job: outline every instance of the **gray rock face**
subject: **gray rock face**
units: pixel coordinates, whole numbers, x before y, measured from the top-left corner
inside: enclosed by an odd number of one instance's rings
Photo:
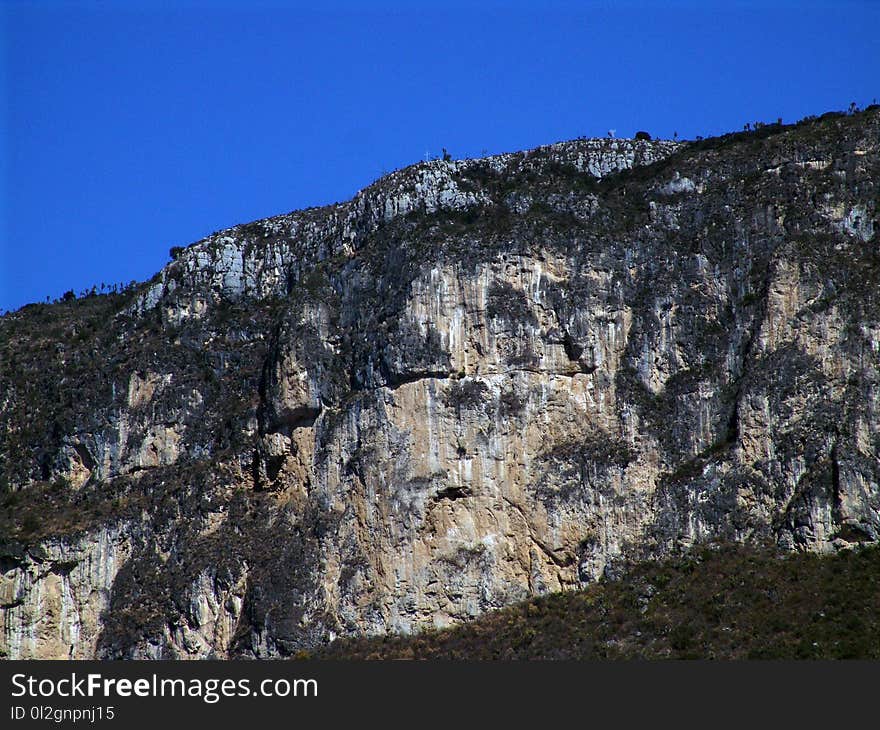
[[[224,231],[189,247],[152,280],[126,296],[23,309],[0,320],[5,365],[0,374],[0,454],[7,484],[0,589],[0,648],[8,657],[282,657],[347,634],[406,632],[448,625],[534,594],[573,588],[613,573],[621,560],[660,555],[704,540],[771,541],[785,548],[825,551],[880,537],[880,255],[877,238],[880,114],[869,112],[694,144],[621,140],[583,140],[479,160],[423,163],[385,177],[344,204],[285,215]]]

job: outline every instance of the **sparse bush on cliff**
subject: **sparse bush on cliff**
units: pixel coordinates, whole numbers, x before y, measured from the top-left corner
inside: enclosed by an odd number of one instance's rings
[[[452,383],[443,396],[443,402],[447,407],[459,410],[471,410],[477,408],[486,400],[488,393],[488,388],[484,382],[477,380],[469,379]]]

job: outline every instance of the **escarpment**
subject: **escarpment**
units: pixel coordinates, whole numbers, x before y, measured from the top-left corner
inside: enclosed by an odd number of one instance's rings
[[[584,139],[486,159],[419,163],[375,182],[348,202],[237,226],[187,247],[153,279],[123,294],[28,307],[0,318],[0,562],[0,652],[9,657],[135,658],[279,657],[338,638],[451,625],[533,595],[577,587],[611,574],[624,559],[661,556],[709,540],[769,543],[787,550],[830,551],[880,537],[880,112],[872,110],[693,143]]]

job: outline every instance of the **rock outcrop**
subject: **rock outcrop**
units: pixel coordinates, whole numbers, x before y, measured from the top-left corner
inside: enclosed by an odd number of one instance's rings
[[[569,589],[614,573],[622,560],[660,555],[708,540],[770,542],[786,549],[827,551],[880,537],[880,112],[874,110],[695,143],[585,139],[481,160],[421,163],[383,178],[347,203],[285,215],[223,231],[185,249],[152,280],[125,294],[26,308],[0,319],[0,466],[3,484],[0,602],[0,650],[8,657],[180,658],[285,656],[348,635],[410,632],[459,622],[534,594]]]

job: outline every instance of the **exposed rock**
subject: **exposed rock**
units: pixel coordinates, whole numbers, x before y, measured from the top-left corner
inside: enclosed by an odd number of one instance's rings
[[[0,630],[3,638],[2,653],[7,658],[51,659],[56,658],[86,659],[94,657],[97,638],[101,629],[102,613],[108,608],[110,595],[119,566],[128,559],[130,549],[124,523],[97,529],[79,538],[48,539],[27,550],[5,549],[0,555]]]
[[[382,178],[347,203],[285,215],[223,231],[189,247],[132,295],[26,308],[1,319],[0,461],[8,486],[0,618],[7,657],[281,657],[347,635],[407,632],[453,624],[532,595],[572,588],[614,573],[623,558],[662,555],[704,540],[771,541],[785,548],[827,551],[880,536],[880,258],[877,247],[880,114],[869,112],[693,144],[620,140],[583,140],[479,160],[422,163]]]

